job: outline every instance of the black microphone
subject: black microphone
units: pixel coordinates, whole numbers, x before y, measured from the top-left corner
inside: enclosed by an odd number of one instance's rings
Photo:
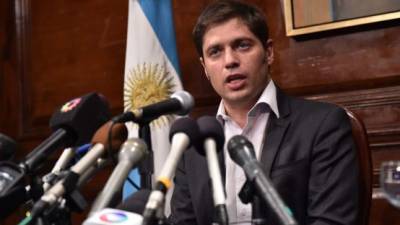
[[[0,133],[0,200],[4,200],[3,195],[10,191],[17,184],[13,181],[20,180],[23,174],[20,168],[16,165],[10,161],[15,154],[17,145],[15,141],[9,137],[5,135]],[[7,198],[7,196],[4,197]]]
[[[155,186],[154,190],[152,191],[143,213],[143,225],[147,225],[154,224],[155,220],[161,218],[155,218],[157,213],[159,213],[163,206],[165,195],[167,191],[172,184],[172,179],[176,169],[178,162],[179,162],[184,151],[192,145],[196,145],[200,136],[198,127],[196,122],[192,119],[188,117],[184,117],[175,121],[171,126],[170,132],[171,148],[170,152],[167,157],[158,177]]]
[[[215,117],[209,116],[203,116],[197,120],[201,136],[201,142],[204,144],[196,149],[199,153],[207,158],[208,168],[212,184],[214,204],[216,211],[217,223],[223,225],[228,225],[229,221],[227,213],[226,202],[226,198],[222,181],[220,169],[218,159],[217,152],[219,152],[223,149],[225,138],[223,129],[221,125]]]
[[[50,121],[50,126],[55,132],[31,152],[25,158],[18,166],[8,162],[0,162],[0,174],[5,175],[9,179],[2,180],[3,188],[0,188],[0,200],[8,199],[18,191],[18,195],[28,196],[33,199],[36,199],[44,193],[42,189],[33,178],[29,190],[25,190],[25,179],[27,174],[33,175],[46,158],[52,153],[59,148],[68,147],[75,145],[80,145],[88,142],[93,134],[101,125],[107,121],[110,116],[108,104],[104,98],[96,93],[91,93],[81,97],[73,99],[62,106],[54,113]],[[24,197],[14,201],[12,205],[4,204],[0,204],[0,211],[3,211],[3,207],[15,209],[27,199]],[[10,213],[4,213],[4,216],[8,216]]]
[[[109,106],[103,97],[96,93],[92,93],[76,98],[64,104],[55,112],[50,120],[50,126],[54,131],[49,138],[48,138],[37,147],[29,154],[27,156],[21,165],[27,172],[34,172],[39,166],[51,153],[60,148],[82,145],[90,141],[91,137],[100,126],[106,122],[107,122],[110,116]]]
[[[0,133],[0,161],[5,161],[12,160],[13,156],[14,157],[17,147],[17,145],[15,141],[9,137],[5,135]]]
[[[163,115],[168,114],[186,115],[190,112],[194,105],[194,101],[192,96],[188,92],[184,91],[177,91],[168,99],[163,101],[146,106],[132,111],[126,112],[113,118],[112,121],[116,123],[126,122],[131,121],[137,123],[147,123]]]
[[[291,212],[289,208],[284,204],[279,195],[268,178],[264,173],[260,165],[255,156],[254,148],[251,142],[248,141],[245,137],[240,135],[236,135],[230,139],[227,146],[229,154],[233,161],[237,164],[242,167],[247,178],[255,187],[255,189],[258,195],[274,212],[276,214],[283,225],[297,225],[297,223],[293,217]]]

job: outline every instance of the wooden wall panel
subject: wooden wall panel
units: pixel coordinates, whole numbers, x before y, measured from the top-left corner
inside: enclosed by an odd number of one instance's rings
[[[1,88],[11,89],[5,98],[15,98],[9,101],[18,102],[15,111],[3,112],[4,117],[13,118],[17,116],[19,125],[17,131],[12,132],[12,135],[19,139],[29,139],[49,135],[48,121],[55,108],[70,99],[91,92],[98,92],[103,94],[108,100],[114,113],[122,111],[122,92],[127,16],[127,2],[121,1],[114,3],[107,1],[85,1],[72,3],[63,1],[37,1],[19,0],[12,3],[11,14],[15,20],[10,22],[13,28],[7,35],[11,40],[8,56],[2,63],[6,71],[3,76],[5,82]],[[6,122],[5,128],[13,127]]]
[[[9,2],[7,1],[1,1],[0,4],[0,58],[0,85],[4,84],[6,80],[5,81],[4,70],[4,64],[2,63],[5,57],[6,48],[7,44],[7,18],[11,18],[12,17],[8,14],[10,10],[8,10],[9,6]],[[0,103],[2,103],[6,102],[5,96],[6,92],[4,88],[0,88]],[[4,124],[5,123],[5,119],[4,117],[0,117],[0,124]],[[0,109],[3,111],[4,107],[0,106]]]
[[[93,91],[101,92],[109,101],[114,114],[122,111],[122,86],[124,66],[128,1],[87,0],[81,1],[58,1],[4,0],[0,4],[0,132],[8,134],[22,144],[17,156],[22,157],[51,133],[47,122],[57,106],[74,97]],[[378,187],[379,166],[382,161],[393,159],[400,160],[400,31],[397,21],[393,21],[291,38],[286,37],[280,0],[251,0],[266,12],[269,23],[271,36],[274,41],[275,50],[275,62],[273,66],[273,79],[286,91],[294,95],[336,103],[350,108],[360,115],[367,127],[374,164],[374,186]],[[192,115],[197,116],[215,113],[219,99],[205,77],[192,42],[191,31],[200,12],[211,0],[173,0],[175,26],[180,64],[184,87],[195,97],[196,107]],[[374,200],[371,218],[371,225],[379,225],[400,218],[392,208],[384,200]],[[109,171],[105,171],[100,177],[89,185],[84,192],[89,199],[93,199],[101,188]],[[85,214],[74,215],[76,224],[84,218]]]
[[[32,25],[30,42],[31,50],[31,72],[26,78],[25,85],[22,89],[27,92],[23,96],[30,96],[27,100],[28,109],[25,115],[32,124],[43,124],[53,112],[57,105],[77,96],[94,91],[102,93],[111,102],[120,103],[112,107],[121,109],[121,97],[124,62],[124,50],[126,37],[127,11],[121,11],[127,8],[127,4],[124,0],[112,4],[108,1],[85,1],[72,3],[63,1],[32,1]],[[115,13],[119,11],[125,13]]]
[[[205,0],[201,1],[191,1],[189,5],[186,0],[173,0],[174,14],[175,28],[177,35],[177,44],[181,70],[184,87],[187,90],[196,98],[196,106],[192,115],[197,116],[215,113],[216,109],[215,105],[218,104],[218,98],[205,76],[193,43],[191,34],[201,9],[205,7],[209,1]]]
[[[0,131],[16,139],[20,145],[17,155],[17,159],[21,159],[52,133],[47,125],[51,116],[56,108],[67,101],[78,96],[91,92],[98,92],[104,95],[110,104],[111,111],[115,114],[122,112],[123,107],[122,96],[123,75],[125,60],[125,53],[128,7],[128,1],[89,0],[85,1],[53,1],[7,0],[0,3],[1,16],[0,31],[1,29],[0,47],[2,57],[0,63]],[[83,189],[85,197],[91,202],[102,188],[109,175],[111,167],[98,176]],[[23,218],[23,212],[19,210],[3,224],[15,224]],[[57,152],[48,157],[50,162],[43,171],[47,171],[61,153]],[[73,224],[78,224],[85,218],[87,214],[75,214]]]

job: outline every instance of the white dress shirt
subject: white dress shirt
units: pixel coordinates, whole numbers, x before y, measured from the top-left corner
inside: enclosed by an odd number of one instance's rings
[[[232,161],[228,154],[226,144],[233,135],[244,135],[253,144],[257,159],[260,160],[266,125],[271,111],[279,118],[279,114],[276,97],[276,88],[272,80],[271,80],[254,106],[250,110],[247,115],[247,122],[243,129],[226,114],[223,101],[220,102],[217,114],[217,119],[223,124],[226,143],[225,141],[224,151],[226,171],[226,180],[225,185],[227,197],[227,201],[226,203],[230,224],[251,224],[251,219],[252,215],[251,204],[244,205],[238,196],[239,192],[246,180],[246,178],[242,168]]]

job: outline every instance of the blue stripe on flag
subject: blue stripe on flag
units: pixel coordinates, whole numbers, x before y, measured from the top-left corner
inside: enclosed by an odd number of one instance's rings
[[[148,19],[153,29],[157,36],[160,43],[178,74],[180,74],[179,67],[178,57],[176,49],[175,35],[175,31],[173,22],[172,5],[170,0],[139,0],[139,4],[140,4],[144,13]]]

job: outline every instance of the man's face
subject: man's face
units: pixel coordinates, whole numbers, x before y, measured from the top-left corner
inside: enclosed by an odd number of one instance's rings
[[[204,68],[207,77],[215,90],[221,97],[224,101],[224,103],[233,106],[253,106],[268,83],[269,79],[269,66],[273,60],[272,42],[269,40],[265,49],[260,41],[248,28],[240,19],[234,18],[220,24],[212,26],[205,34],[203,38],[203,58],[200,59]]]

